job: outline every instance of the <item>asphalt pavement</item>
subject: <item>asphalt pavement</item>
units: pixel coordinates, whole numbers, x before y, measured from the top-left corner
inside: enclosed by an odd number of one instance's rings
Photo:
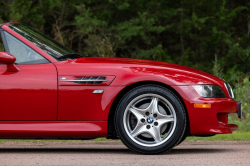
[[[181,144],[169,152],[158,155],[142,155],[133,153],[128,149],[119,141],[97,142],[99,141],[39,141],[29,142],[12,141],[8,142],[0,143],[0,166],[10,165],[25,166],[44,165],[48,166],[51,165],[70,166],[68,165],[77,166],[102,166],[114,165],[148,166],[163,165],[161,166],[173,165],[180,166],[184,165],[225,166],[250,166],[250,142],[242,141],[223,141],[219,142],[185,141]]]

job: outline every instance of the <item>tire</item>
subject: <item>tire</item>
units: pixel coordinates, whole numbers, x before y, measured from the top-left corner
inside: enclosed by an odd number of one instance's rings
[[[115,120],[115,124],[118,135],[122,142],[131,150],[138,153],[145,154],[158,154],[170,150],[180,141],[184,134],[186,126],[186,115],[185,110],[180,100],[174,93],[167,89],[162,87],[151,85],[147,85],[136,88],[127,93],[121,101],[116,111]]]
[[[175,145],[177,146],[179,145],[188,137],[184,134],[180,141]]]

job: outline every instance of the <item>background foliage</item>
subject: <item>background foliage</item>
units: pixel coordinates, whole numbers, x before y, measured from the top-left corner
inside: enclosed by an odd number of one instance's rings
[[[237,96],[236,99],[237,100],[242,102],[242,113],[243,117],[240,121],[236,115],[230,115],[229,119],[229,123],[230,122],[237,124],[239,126],[239,130],[242,131],[247,132],[245,131],[250,131],[250,94],[250,83],[249,78],[245,78],[242,83],[239,83],[237,84],[234,92],[236,95]]]
[[[244,117],[249,120],[249,104],[250,85],[247,75],[250,69],[250,1],[246,0],[135,0],[27,0],[0,0],[0,23],[12,21],[22,22],[42,32],[74,50],[80,54],[92,56],[111,57],[122,57],[148,59],[180,64],[196,68],[223,78],[232,84],[236,88],[237,99],[243,101],[244,109]],[[250,130],[250,123],[247,128]],[[232,116],[231,120],[236,119]]]

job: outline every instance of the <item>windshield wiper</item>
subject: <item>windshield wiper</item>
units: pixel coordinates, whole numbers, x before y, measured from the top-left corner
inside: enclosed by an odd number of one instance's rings
[[[76,53],[68,53],[70,54],[66,54],[59,57],[56,59],[60,59],[71,58],[80,58],[84,57]]]

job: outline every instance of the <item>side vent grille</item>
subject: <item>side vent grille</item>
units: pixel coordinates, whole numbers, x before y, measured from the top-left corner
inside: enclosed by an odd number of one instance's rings
[[[106,77],[98,76],[100,77],[96,76],[98,77],[85,77],[73,79],[75,80],[74,83],[83,84],[100,84],[105,81],[108,81],[104,79],[106,79]],[[77,80],[81,80],[82,81],[77,81]]]

